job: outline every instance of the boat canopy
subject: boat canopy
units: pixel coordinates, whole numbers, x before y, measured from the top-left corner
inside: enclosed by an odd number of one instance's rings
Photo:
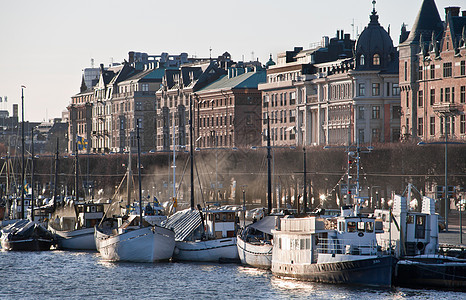
[[[197,210],[186,209],[177,212],[168,218],[163,224],[164,227],[173,229],[175,232],[175,241],[185,241],[202,223],[200,212]]]
[[[250,225],[250,227],[262,232],[269,234],[272,234],[272,230],[275,229],[276,223],[276,216],[267,216],[262,219]]]

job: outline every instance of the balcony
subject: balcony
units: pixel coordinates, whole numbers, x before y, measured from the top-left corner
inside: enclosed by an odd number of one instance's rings
[[[463,111],[463,105],[447,102],[443,102],[433,105],[432,107],[435,113],[439,113],[438,114],[447,116],[451,115],[455,115],[459,113],[461,111]]]

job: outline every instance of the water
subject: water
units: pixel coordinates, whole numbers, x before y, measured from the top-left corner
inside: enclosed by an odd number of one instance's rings
[[[259,299],[304,299],[308,298],[327,299],[455,299],[466,299],[466,293],[432,290],[418,290],[397,288],[391,289],[380,289],[321,284],[278,279],[269,272],[232,264],[178,263],[158,263],[154,264],[132,263],[114,263],[102,261],[98,253],[90,252],[72,252],[60,251],[38,252],[12,252],[0,251],[0,299],[56,299],[60,298],[73,299],[108,299],[112,298],[139,299],[157,298],[164,299],[231,299],[236,298]]]

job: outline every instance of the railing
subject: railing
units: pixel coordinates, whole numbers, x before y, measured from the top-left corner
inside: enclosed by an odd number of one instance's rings
[[[334,254],[357,255],[374,255],[378,253],[379,248],[376,240],[369,241],[362,239],[358,241],[354,239],[348,239],[322,238],[318,238],[317,245],[317,253]]]

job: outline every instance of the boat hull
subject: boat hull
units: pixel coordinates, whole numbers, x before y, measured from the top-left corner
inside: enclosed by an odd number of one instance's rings
[[[174,259],[181,261],[215,262],[240,262],[238,254],[238,250],[236,244],[236,238],[222,238],[212,240],[189,242],[181,241],[177,241],[174,253]]]
[[[275,276],[282,277],[289,277],[307,281],[337,284],[345,284],[384,287],[390,287],[392,284],[392,278],[394,263],[394,258],[390,256],[384,256],[365,259],[310,264],[272,263],[272,272]]]
[[[115,261],[148,262],[164,261],[170,259],[172,256],[175,245],[174,236],[174,232],[169,229],[157,226],[147,227],[130,230],[124,233],[116,235],[108,235],[100,231],[96,227],[95,236],[97,249],[104,260]]]
[[[86,228],[70,231],[59,231],[55,230],[49,227],[49,230],[54,233],[57,238],[58,247],[61,249],[70,250],[97,250],[94,235],[94,228]]]
[[[429,261],[422,261],[402,260],[397,263],[395,271],[395,285],[404,287],[421,288],[429,287],[434,288],[445,288],[460,289],[464,290],[466,287],[466,262],[446,262],[433,260]]]
[[[267,244],[257,245],[246,242],[238,236],[237,239],[237,246],[238,254],[242,264],[258,268],[266,269],[270,269],[272,265],[272,253],[273,247],[271,244]]]
[[[3,250],[12,251],[46,251],[50,250],[51,246],[53,245],[53,241],[48,239],[32,238],[33,239],[19,240],[13,241],[6,239],[2,239],[1,244]]]

